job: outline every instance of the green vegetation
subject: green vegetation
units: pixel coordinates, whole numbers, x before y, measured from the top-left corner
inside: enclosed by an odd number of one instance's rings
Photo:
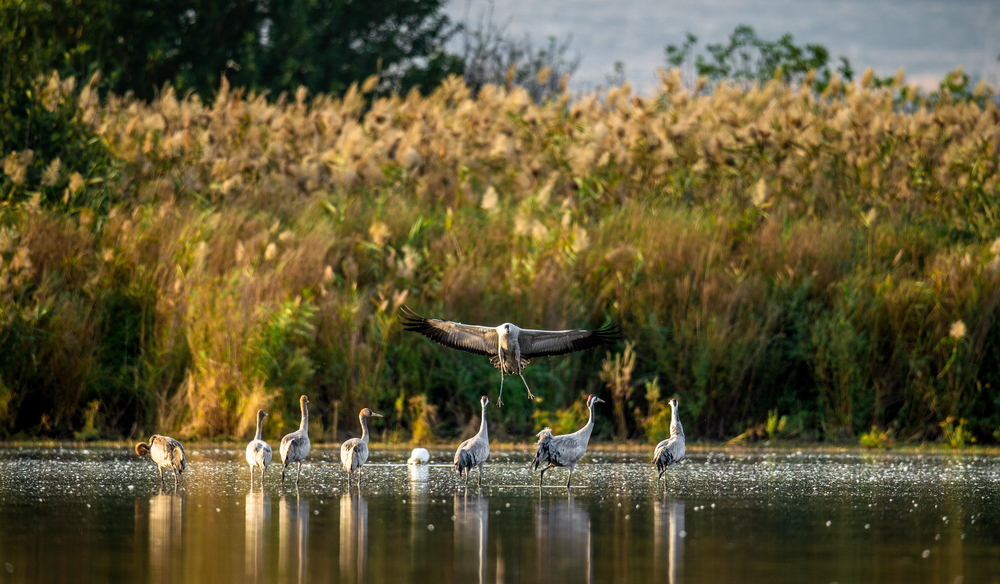
[[[657,441],[669,430],[667,398],[677,395],[688,438],[744,441],[792,439],[869,445],[936,440],[956,447],[1000,442],[1000,202],[1000,112],[988,89],[956,71],[930,97],[868,71],[857,81],[786,68],[782,59],[818,59],[820,53],[790,53],[791,39],[777,43],[784,57],[765,75],[686,90],[678,70],[664,74],[658,95],[638,98],[625,86],[571,100],[541,67],[535,74],[544,102],[523,87],[469,86],[452,76],[426,95],[384,93],[388,76],[334,88],[340,96],[311,95],[305,86],[282,98],[233,89],[223,78],[214,97],[204,96],[213,76],[200,76],[201,97],[164,85],[150,102],[116,94],[116,74],[75,78],[39,69],[58,47],[17,23],[39,4],[13,2],[2,10],[0,116],[11,130],[0,138],[0,437],[109,438],[161,430],[183,437],[238,438],[251,434],[257,407],[269,409],[268,433],[277,436],[298,424],[297,396],[310,395],[316,439],[356,431],[356,412],[364,405],[386,414],[386,439],[452,438],[475,430],[479,395],[496,392],[500,376],[487,362],[402,332],[395,316],[403,302],[425,314],[472,322],[564,329],[621,321],[627,345],[540,360],[525,375],[543,401],[530,405],[522,388],[510,383],[494,436],[522,440],[543,425],[562,433],[583,424],[582,397],[591,392],[609,399],[597,419],[597,436]]]

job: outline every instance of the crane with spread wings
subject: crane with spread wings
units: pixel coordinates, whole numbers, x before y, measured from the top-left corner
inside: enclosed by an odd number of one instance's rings
[[[616,324],[610,324],[596,330],[578,329],[554,331],[544,330],[522,329],[511,323],[505,323],[495,327],[471,325],[450,321],[422,317],[403,305],[400,318],[405,330],[419,333],[444,346],[489,357],[491,364],[501,371],[501,385],[497,405],[502,406],[503,379],[505,375],[519,375],[524,383],[530,399],[535,398],[521,373],[531,358],[566,354],[616,342],[621,339],[621,328]]]

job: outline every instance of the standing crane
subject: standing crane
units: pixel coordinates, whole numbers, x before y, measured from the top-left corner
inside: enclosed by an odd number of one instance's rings
[[[281,441],[280,448],[280,453],[283,466],[282,471],[282,488],[284,484],[286,468],[293,463],[297,463],[296,487],[298,486],[302,462],[308,454],[311,446],[308,434],[308,407],[309,401],[306,395],[302,395],[300,399],[301,417],[299,429],[284,436]]]
[[[592,394],[588,397],[587,404],[589,412],[589,418],[587,424],[579,430],[573,433],[565,435],[553,436],[550,428],[546,428],[537,434],[538,438],[536,454],[532,464],[536,471],[540,463],[549,463],[541,472],[539,485],[541,489],[544,473],[551,468],[556,466],[569,468],[569,476],[566,485],[569,489],[573,471],[577,463],[586,453],[594,423],[594,405],[598,402],[605,403],[603,400]]]
[[[363,408],[359,414],[359,418],[362,428],[362,434],[361,438],[353,438],[346,441],[342,444],[340,454],[343,467],[348,473],[349,483],[349,489],[351,485],[351,479],[354,472],[358,472],[358,484],[360,487],[361,473],[361,468],[367,460],[369,455],[369,431],[367,418],[374,417],[383,417],[382,415],[374,412],[368,408]]]
[[[523,377],[522,371],[529,363],[531,358],[566,354],[612,343],[622,338],[619,325],[610,325],[594,330],[579,329],[558,331],[523,329],[511,323],[505,323],[495,327],[464,324],[447,320],[424,318],[403,305],[401,309],[401,322],[405,330],[419,333],[444,346],[489,357],[491,364],[501,371],[501,382],[497,405],[501,407],[504,375],[519,375],[524,383],[530,400],[535,398]]]
[[[150,455],[150,457],[158,466],[162,489],[163,481],[163,469],[168,468],[174,472],[175,484],[175,492],[178,486],[178,477],[186,468],[186,460],[184,448],[178,441],[170,437],[158,435],[152,435],[148,442],[140,442],[135,447],[135,452],[140,456]]]
[[[456,451],[454,458],[454,465],[461,478],[464,469],[466,487],[472,467],[479,467],[478,483],[481,487],[483,465],[489,457],[490,450],[486,416],[488,397],[484,395],[480,399],[482,409],[480,431],[474,436],[464,441]]]
[[[685,454],[685,438],[684,431],[678,416],[678,402],[677,398],[671,398],[668,402],[671,408],[670,437],[661,442],[655,447],[653,461],[659,474],[657,481],[658,485],[664,473],[682,460]]]
[[[251,470],[251,491],[253,488],[253,480],[255,467],[261,470],[261,486],[263,489],[263,482],[266,471],[272,460],[272,449],[270,445],[262,439],[262,427],[263,419],[268,415],[262,408],[257,413],[257,418],[255,438],[246,446],[246,458]]]

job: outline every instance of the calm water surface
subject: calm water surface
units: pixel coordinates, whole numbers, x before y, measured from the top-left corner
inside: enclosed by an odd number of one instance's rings
[[[654,473],[645,454],[591,453],[578,467],[570,493],[564,485],[566,470],[549,471],[546,487],[539,492],[536,474],[526,468],[529,452],[493,453],[481,489],[464,489],[450,468],[432,464],[450,460],[451,452],[432,452],[431,467],[406,467],[404,453],[374,452],[361,489],[350,489],[333,449],[313,450],[299,489],[279,490],[277,466],[269,470],[265,490],[249,490],[249,472],[240,450],[190,448],[190,466],[177,493],[159,491],[154,464],[123,449],[0,449],[0,582],[713,582],[1000,582],[1000,460],[981,456],[783,453],[767,454],[695,453],[670,473],[666,489],[655,488]]]

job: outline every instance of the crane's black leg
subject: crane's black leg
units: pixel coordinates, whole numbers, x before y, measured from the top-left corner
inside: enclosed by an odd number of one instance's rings
[[[301,467],[302,461],[297,462],[297,466],[296,487],[298,487],[301,470]]]
[[[175,469],[174,473],[175,483],[175,492],[177,491],[178,487],[178,474]]]
[[[566,486],[568,490],[570,487],[572,475],[574,468],[573,466],[570,466],[569,471],[569,475]]]
[[[160,467],[158,466],[159,475],[161,488],[162,489],[164,482],[164,480],[162,472],[162,467]]]
[[[282,489],[285,481],[285,476],[287,467],[287,463],[284,463],[282,468],[281,475],[281,485]]]
[[[478,484],[478,486],[481,486],[482,482],[482,475],[483,469],[482,465],[479,465]]]
[[[251,491],[253,490],[254,482],[253,480],[254,476],[254,466],[251,465]]]
[[[518,373],[521,378],[524,384],[529,396],[529,399],[534,400],[535,398],[523,377],[523,374]]]

